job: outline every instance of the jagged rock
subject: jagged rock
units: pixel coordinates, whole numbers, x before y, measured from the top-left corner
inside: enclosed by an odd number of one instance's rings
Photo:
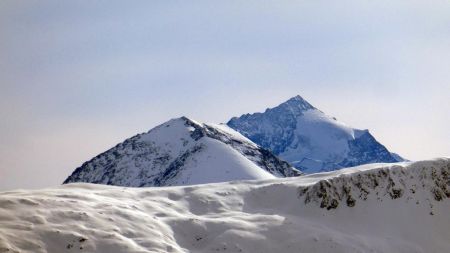
[[[421,190],[425,190],[435,201],[442,201],[450,197],[450,166],[448,160],[435,160],[433,165],[421,166],[422,162],[417,162],[412,166],[407,167],[405,166],[396,165],[381,167],[375,170],[364,170],[356,174],[351,174],[347,175],[347,171],[359,170],[359,167],[340,170],[340,176],[336,177],[331,176],[335,172],[330,172],[330,178],[325,180],[320,181],[314,185],[309,187],[301,187],[297,190],[301,199],[302,197],[305,204],[315,203],[328,210],[337,208],[343,200],[349,208],[355,206],[357,202],[355,197],[361,201],[366,201],[370,198],[374,198],[380,201],[386,196],[393,200],[402,198],[412,200],[416,198],[415,196],[417,185],[421,185]]]

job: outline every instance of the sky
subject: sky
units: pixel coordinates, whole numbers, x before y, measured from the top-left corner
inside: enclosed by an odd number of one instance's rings
[[[390,150],[412,160],[418,160],[450,155],[450,1],[379,0],[334,1],[67,1],[1,0],[0,5],[0,140],[0,190],[58,186],[76,167],[127,138],[173,118],[184,115],[203,122],[227,122],[232,116],[263,111],[299,94],[322,111],[355,128],[367,129]]]

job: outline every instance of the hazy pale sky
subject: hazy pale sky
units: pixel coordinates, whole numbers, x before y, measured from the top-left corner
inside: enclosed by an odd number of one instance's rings
[[[409,159],[417,160],[450,155],[450,1],[370,1],[364,0],[350,1],[61,1],[1,0],[0,5],[0,137],[0,189],[33,188],[59,185],[77,166],[134,134],[146,131],[169,119],[183,115],[205,122],[225,122],[231,117],[272,107],[298,94],[323,111],[356,128],[369,129],[374,136],[391,150]]]

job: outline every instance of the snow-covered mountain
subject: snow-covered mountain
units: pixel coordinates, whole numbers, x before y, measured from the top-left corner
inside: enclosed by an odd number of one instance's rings
[[[85,163],[74,171],[72,175],[67,178],[64,183],[83,182],[133,187],[154,186],[185,185],[251,179],[268,179],[278,177],[288,177],[302,174],[286,162],[279,159],[270,152],[260,147],[225,125],[207,124],[199,123],[185,117],[181,117],[162,124],[146,133],[137,135],[123,142]]]
[[[404,161],[400,156],[390,152],[371,135],[368,130],[361,130],[352,128],[323,113],[301,97],[296,96],[274,108],[268,109],[263,113],[246,114],[232,119],[226,124],[259,145],[270,150],[280,157],[305,173],[328,171],[370,163],[390,163]]]
[[[71,184],[49,189],[0,192],[0,252],[47,253],[80,252],[115,253],[179,253],[196,252],[201,253],[222,252],[295,253],[299,252],[336,253],[376,252],[381,253],[435,253],[450,252],[450,222],[448,211],[450,207],[450,157],[429,161],[395,164],[373,164],[337,171],[290,178],[233,182],[192,186],[153,188],[129,188],[90,184]]]

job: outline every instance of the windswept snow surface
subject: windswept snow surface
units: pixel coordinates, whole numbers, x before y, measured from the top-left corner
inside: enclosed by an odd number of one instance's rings
[[[125,253],[164,252],[248,252],[254,253],[327,252],[422,252],[426,253],[450,252],[450,200],[450,157],[412,163],[367,165],[333,172],[290,178],[233,182],[180,187],[134,188],[77,183],[44,190],[21,190],[0,193],[0,252],[50,252],[54,253],[71,252]]]
[[[279,177],[299,176],[301,173],[286,162],[281,160],[270,152],[260,147],[226,125],[208,124],[200,123],[185,117],[181,117],[169,121],[158,126],[146,133],[137,135],[119,144],[113,148],[99,155],[78,168],[68,177],[64,183],[83,182],[123,186],[141,187],[146,186],[162,186],[185,185],[229,181],[236,180],[269,179]]]

